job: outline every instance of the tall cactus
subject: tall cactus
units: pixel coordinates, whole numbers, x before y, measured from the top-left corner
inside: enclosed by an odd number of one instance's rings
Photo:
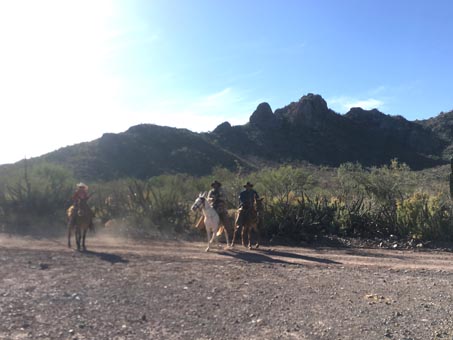
[[[453,158],[451,158],[451,165],[450,182],[450,193],[452,200],[453,198]]]

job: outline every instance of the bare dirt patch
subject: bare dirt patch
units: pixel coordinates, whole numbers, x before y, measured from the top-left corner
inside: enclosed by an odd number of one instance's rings
[[[424,339],[451,339],[453,335],[452,299],[453,293],[453,253],[433,251],[272,247],[249,251],[240,246],[230,249],[217,249],[205,254],[205,243],[197,242],[128,241],[103,235],[86,239],[89,251],[82,253],[68,249],[64,239],[13,238],[5,235],[0,237],[0,339]]]

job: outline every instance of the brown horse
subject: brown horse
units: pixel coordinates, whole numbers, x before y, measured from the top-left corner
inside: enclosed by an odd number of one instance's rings
[[[78,208],[76,212],[74,204],[67,210],[68,224],[68,247],[71,248],[71,235],[73,230],[75,231],[75,235],[77,246],[77,248],[80,252],[81,248],[86,251],[85,241],[87,230],[93,226],[93,212],[89,207],[87,203],[88,199],[81,199],[78,203]]]
[[[260,235],[259,230],[262,224],[263,220],[263,213],[264,209],[263,204],[263,198],[259,199],[256,199],[255,204],[251,208],[246,211],[241,225],[238,224],[239,215],[240,211],[238,210],[236,214],[236,221],[235,225],[236,227],[234,231],[231,247],[232,246],[233,248],[236,237],[236,232],[242,227],[241,233],[241,237],[242,245],[246,248],[245,241],[245,234],[247,234],[248,239],[248,243],[247,247],[251,250],[251,241],[252,229],[255,233],[257,238],[256,249],[259,248],[260,239]]]

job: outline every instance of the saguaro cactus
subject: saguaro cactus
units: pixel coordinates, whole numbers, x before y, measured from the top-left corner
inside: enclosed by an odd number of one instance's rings
[[[451,158],[451,165],[450,182],[450,193],[452,200],[453,198],[453,158]]]

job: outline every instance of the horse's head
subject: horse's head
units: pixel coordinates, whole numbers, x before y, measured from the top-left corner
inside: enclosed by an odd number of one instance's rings
[[[192,211],[197,211],[195,210],[200,209],[204,206],[206,199],[206,191],[204,194],[200,193],[198,197],[196,199],[191,208]]]
[[[79,199],[78,202],[78,215],[81,216],[85,216],[90,210],[89,206],[88,205],[88,198],[84,198],[86,199]]]
[[[258,212],[262,212],[264,209],[264,207],[263,202],[264,198],[257,198],[255,202],[256,208],[256,209]]]

